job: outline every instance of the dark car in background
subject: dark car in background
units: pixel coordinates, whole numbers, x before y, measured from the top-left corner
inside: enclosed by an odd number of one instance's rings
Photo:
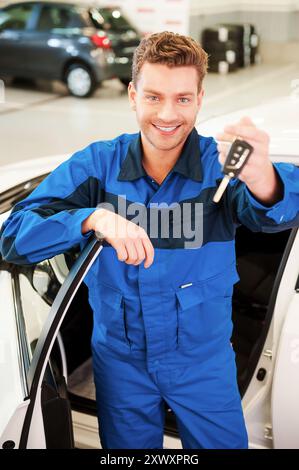
[[[124,16],[122,12],[118,7],[102,8],[74,3],[50,2],[38,2],[29,2],[15,3],[0,9],[0,78],[9,77],[58,80],[63,81],[72,95],[79,97],[85,97],[90,96],[103,80],[118,77],[126,86],[131,78],[131,66],[133,54],[136,47],[140,43],[141,36],[135,28]]]

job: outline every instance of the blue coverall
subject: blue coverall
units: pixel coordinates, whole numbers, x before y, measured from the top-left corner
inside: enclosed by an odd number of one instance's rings
[[[299,225],[299,169],[287,163],[274,164],[284,189],[283,199],[271,207],[265,207],[256,200],[242,182],[236,179],[232,180],[220,202],[216,204],[211,200],[222,175],[215,140],[200,136],[194,128],[188,138],[178,161],[160,186],[147,175],[143,167],[140,134],[122,135],[113,140],[96,142],[76,153],[54,171],[23,201],[17,204],[2,228],[1,249],[4,258],[11,262],[22,264],[35,263],[66,251],[75,245],[84,245],[91,234],[81,234],[81,223],[103,202],[110,203],[118,211],[118,195],[127,207],[132,202],[149,212],[153,203],[191,203],[193,209],[198,202],[203,203],[202,236],[201,246],[186,248],[184,233],[178,239],[171,230],[166,238],[160,233],[151,239],[155,250],[154,262],[147,270],[143,264],[133,266],[119,261],[115,251],[107,242],[85,279],[94,316],[92,347],[101,440],[103,448],[162,448],[163,434],[164,400],[174,412],[184,448],[247,448],[247,436],[236,379],[235,357],[230,341],[232,331],[231,312],[231,297],[234,283],[239,279],[236,269],[234,237],[237,225],[243,224],[253,231],[275,232]],[[158,210],[163,219],[168,209],[162,207]],[[192,209],[191,220],[195,213]]]

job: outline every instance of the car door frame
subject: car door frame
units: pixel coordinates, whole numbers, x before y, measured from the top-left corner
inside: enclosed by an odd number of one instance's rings
[[[102,249],[102,241],[93,236],[91,241],[86,245],[81,254],[74,264],[59,291],[54,301],[37,343],[35,350],[27,376],[29,392],[29,401],[22,429],[19,446],[20,449],[35,448],[45,446],[45,436],[40,435],[42,418],[41,395],[42,383],[45,372],[55,340],[59,332],[60,326],[74,297],[84,278]],[[39,423],[36,430],[34,428],[34,422]]]

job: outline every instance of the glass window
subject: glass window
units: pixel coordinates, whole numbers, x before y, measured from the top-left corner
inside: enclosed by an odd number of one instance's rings
[[[14,30],[24,30],[26,27],[29,18],[31,14],[33,9],[33,5],[18,5],[18,6],[7,8],[0,12],[0,32],[7,29]]]
[[[94,26],[98,28],[102,29],[106,31],[121,32],[125,32],[129,30],[135,30],[133,26],[129,22],[123,15],[120,9],[116,8],[103,8],[99,10],[94,8],[90,12],[91,19]]]
[[[64,8],[48,6],[43,6],[40,17],[37,26],[37,30],[41,31],[73,29],[80,28],[84,27],[83,21],[77,11],[73,8]]]
[[[49,313],[49,311],[63,281],[68,273],[63,254],[50,261],[46,260],[35,265],[21,267],[17,282],[19,285],[20,301],[21,309],[20,314],[23,318],[26,340],[29,352],[29,361],[31,361],[36,344]]]

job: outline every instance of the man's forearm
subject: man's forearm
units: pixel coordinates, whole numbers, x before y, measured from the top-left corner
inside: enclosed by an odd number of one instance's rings
[[[278,174],[275,170],[273,165],[271,163],[263,175],[256,181],[251,183],[247,183],[248,188],[252,194],[260,203],[264,205],[269,206],[273,205],[278,202],[283,198],[283,185]]]

